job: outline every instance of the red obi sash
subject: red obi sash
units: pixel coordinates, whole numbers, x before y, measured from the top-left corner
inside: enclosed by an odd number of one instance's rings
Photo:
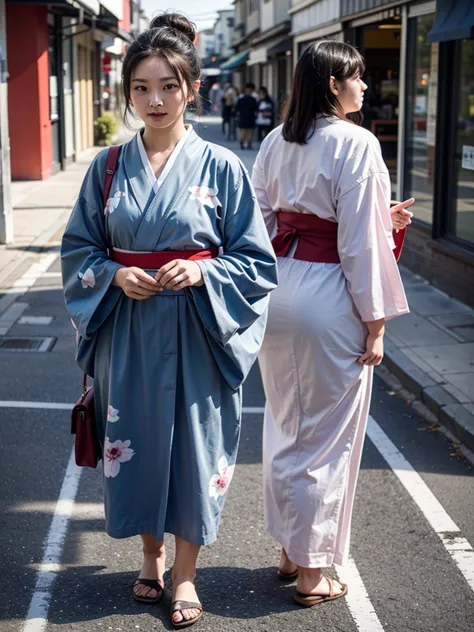
[[[337,239],[338,223],[321,218],[314,214],[307,214],[284,211],[278,211],[277,216],[277,234],[272,241],[276,256],[287,257],[296,237],[298,237],[298,243],[293,257],[299,260],[324,263],[340,263],[337,245]],[[400,257],[406,232],[406,228],[398,231],[393,230],[393,236],[395,243],[394,255],[397,261]]]
[[[219,253],[217,246],[209,249],[192,251],[193,250],[173,251],[168,250],[152,252],[123,252],[112,248],[111,257],[113,261],[127,267],[135,266],[144,269],[158,269],[170,262],[176,259],[197,260],[208,259],[217,257]]]

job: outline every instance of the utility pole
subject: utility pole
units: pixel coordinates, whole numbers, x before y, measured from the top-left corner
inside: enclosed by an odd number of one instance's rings
[[[8,124],[7,77],[8,79],[7,64],[6,19],[5,0],[0,0],[0,244],[7,244],[13,242],[13,214],[11,202],[11,181],[10,158],[10,146]]]

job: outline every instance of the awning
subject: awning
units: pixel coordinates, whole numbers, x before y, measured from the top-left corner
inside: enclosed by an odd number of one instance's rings
[[[437,0],[435,20],[433,27],[427,38],[429,42],[436,42],[453,40],[469,38],[474,36],[474,0]]]
[[[203,68],[201,72],[203,76],[219,76],[221,73],[221,68],[212,67],[210,68]]]
[[[247,62],[250,52],[248,49],[235,55],[229,58],[225,63],[220,66],[221,70],[231,70],[243,65]]]
[[[257,64],[263,64],[267,62],[267,51],[266,47],[262,46],[262,47],[251,49],[249,59],[246,65],[251,66]]]
[[[282,54],[286,54],[287,51],[292,51],[293,47],[292,40],[291,38],[287,38],[277,43],[268,49],[267,54],[268,57],[273,57]]]

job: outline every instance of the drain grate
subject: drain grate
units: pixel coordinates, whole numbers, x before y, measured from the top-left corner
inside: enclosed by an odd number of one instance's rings
[[[51,350],[55,343],[56,339],[52,337],[4,337],[0,336],[0,351],[25,352],[47,352]]]

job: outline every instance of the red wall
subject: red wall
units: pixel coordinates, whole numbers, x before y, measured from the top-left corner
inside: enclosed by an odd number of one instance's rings
[[[130,0],[123,0],[123,19],[119,21],[119,26],[127,32],[130,32]]]
[[[8,88],[8,105],[11,151],[11,170],[13,179],[44,179],[50,176],[52,163],[52,145],[51,126],[49,114],[49,76],[47,7],[38,5],[14,4],[6,3],[8,69],[9,73]]]

